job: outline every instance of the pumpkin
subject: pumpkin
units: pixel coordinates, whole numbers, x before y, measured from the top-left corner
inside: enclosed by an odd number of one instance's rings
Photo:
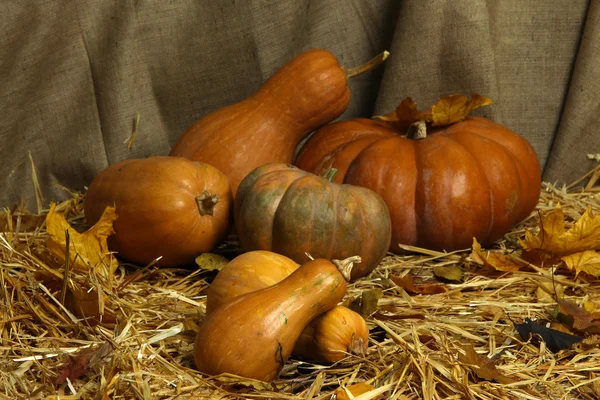
[[[343,306],[339,305],[313,320],[303,331],[295,345],[293,355],[315,362],[337,362],[351,354],[364,356],[368,348],[369,330],[366,322],[361,315]]]
[[[212,282],[207,292],[206,307],[206,314],[208,315],[222,304],[242,294],[265,288],[274,285],[287,277],[300,266],[297,263],[290,259],[282,255],[268,251],[258,250],[244,253],[234,258],[225,265],[218,273]]]
[[[391,237],[391,224],[389,212],[382,198],[371,190],[359,186],[333,184],[328,179],[308,173],[288,164],[270,163],[253,170],[241,183],[234,203],[234,218],[236,230],[243,248],[247,250],[268,250],[284,255],[301,264],[309,260],[309,255],[315,258],[341,259],[358,254],[363,261],[353,268],[352,280],[367,275],[379,264],[387,252]]]
[[[391,252],[401,252],[400,244],[449,251],[470,247],[475,237],[481,244],[489,244],[500,238],[534,209],[539,198],[541,186],[541,167],[535,151],[528,141],[503,125],[482,117],[453,114],[451,103],[465,105],[463,99],[455,95],[442,100],[428,112],[417,112],[415,103],[409,98],[404,100],[393,115],[384,116],[383,120],[362,118],[335,122],[321,128],[308,140],[300,151],[294,164],[303,170],[319,174],[331,168],[339,170],[334,182],[364,186],[376,192],[385,200],[391,216],[393,229]],[[477,105],[467,104],[460,112],[467,114]],[[474,96],[471,101],[483,101],[479,98]]]
[[[200,327],[194,342],[194,359],[196,368],[201,372],[210,375],[227,373],[267,382],[275,379],[287,361],[299,336],[308,323],[319,315],[336,306],[344,297],[354,258],[334,263],[324,259],[316,259],[304,264],[282,281],[266,288],[241,295],[219,307],[206,318]]]
[[[297,356],[317,362],[334,362],[346,357],[347,353],[362,355],[367,351],[369,330],[366,323],[361,315],[345,307],[337,306],[319,316],[309,323],[302,332],[291,354]],[[286,278],[300,266],[292,260],[279,254],[267,251],[258,250],[244,253],[234,258],[221,269],[211,284],[207,292],[206,309],[206,315],[210,314],[220,306],[240,295],[272,286]]]
[[[317,128],[339,117],[349,105],[350,94],[347,77],[356,75],[372,68],[386,57],[386,53],[367,63],[365,68],[349,71],[342,67],[334,55],[328,51],[320,49],[311,49],[298,54],[279,69],[254,93],[246,99],[219,109],[203,117],[190,126],[173,146],[170,155],[180,156],[210,164],[222,171],[229,177],[234,197],[241,181],[250,171],[266,163],[275,162],[291,163],[297,147],[301,140]]]
[[[227,177],[211,165],[194,162],[180,157],[154,156],[150,158],[125,160],[109,166],[95,177],[85,195],[84,212],[88,223],[93,224],[99,219],[106,206],[114,205],[118,216],[113,225],[115,233],[108,238],[109,249],[128,261],[143,264],[147,264],[161,257],[157,264],[163,266],[173,266],[193,263],[196,256],[217,246],[224,240],[231,226],[233,200]]]

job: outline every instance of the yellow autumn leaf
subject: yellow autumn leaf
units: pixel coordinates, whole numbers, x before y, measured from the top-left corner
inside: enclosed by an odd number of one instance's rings
[[[464,120],[473,110],[482,106],[493,104],[492,100],[486,97],[481,96],[477,94],[473,94],[470,100],[465,95],[453,94],[445,97],[439,100],[437,104],[433,105],[431,111],[432,125],[434,126],[449,125]]]
[[[223,256],[218,254],[210,253],[203,253],[196,257],[195,261],[198,267],[203,270],[210,271],[214,270],[219,271],[223,269],[229,262],[230,260]]]
[[[46,226],[48,234],[47,245],[48,250],[62,262],[66,261],[66,231],[69,231],[69,257],[71,270],[86,272],[95,267],[106,278],[118,268],[118,260],[108,251],[107,237],[114,233],[113,224],[117,217],[114,207],[107,207],[97,223],[81,234],[70,226],[63,213],[55,212],[56,204],[52,203],[46,218]]]
[[[596,276],[600,276],[600,253],[590,250],[586,250],[578,253],[570,254],[561,258],[569,269],[575,270],[577,274],[584,272],[591,275]]]
[[[524,240],[520,239],[520,243],[523,249],[527,251],[538,251],[550,256],[558,256],[563,257],[572,254],[593,250],[600,249],[600,215],[595,215],[590,207],[568,230],[565,227],[565,219],[560,202],[553,210],[541,217],[540,224],[540,230],[535,234],[530,230],[526,231]]]
[[[470,256],[474,261],[486,267],[495,269],[495,270],[507,272],[513,272],[519,270],[521,266],[509,256],[497,251],[482,251],[481,246],[475,238],[473,238],[472,252]]]

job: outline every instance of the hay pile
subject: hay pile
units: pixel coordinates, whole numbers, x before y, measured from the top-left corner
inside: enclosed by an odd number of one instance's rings
[[[0,241],[0,391],[1,399],[256,399],[330,399],[337,388],[367,381],[377,389],[356,399],[591,399],[600,397],[600,338],[592,334],[568,349],[553,353],[542,340],[522,341],[513,324],[530,318],[539,322],[551,321],[556,302],[551,296],[541,296],[539,288],[563,287],[563,298],[600,304],[600,284],[595,280],[577,278],[569,271],[539,268],[507,273],[485,270],[470,258],[471,248],[449,254],[417,249],[405,256],[389,255],[373,274],[350,285],[346,303],[357,304],[363,293],[381,293],[376,309],[366,310],[371,334],[370,350],[364,357],[352,356],[334,365],[318,365],[291,359],[277,381],[268,384],[228,376],[204,377],[193,369],[191,354],[195,333],[204,315],[205,292],[216,273],[199,269],[160,269],[121,265],[109,289],[101,289],[102,302],[110,303],[121,317],[114,321],[108,315],[100,325],[92,319],[82,319],[65,307],[70,297],[62,285],[63,268],[45,249],[46,232],[43,224],[32,230],[44,218],[7,211],[2,217]],[[600,167],[566,189],[545,183],[538,209],[543,214],[560,202],[569,221],[576,221],[589,206],[600,213],[600,187],[592,185],[600,174]],[[498,246],[508,253],[519,247],[517,238],[522,238],[526,229],[538,230],[539,215],[537,211],[508,234]],[[82,195],[74,194],[72,199],[58,205],[57,209],[65,212],[70,223],[81,231],[86,229],[82,208]],[[421,284],[443,285],[444,292],[418,295],[396,284],[410,275]],[[463,272],[462,281],[449,283],[437,280],[433,273],[435,266],[459,266]],[[69,276],[71,287],[98,288],[98,276],[72,271]],[[239,253],[234,240],[218,250],[230,258]]]

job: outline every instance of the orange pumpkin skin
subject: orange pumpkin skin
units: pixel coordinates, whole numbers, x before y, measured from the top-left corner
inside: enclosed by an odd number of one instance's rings
[[[343,306],[339,305],[313,320],[303,331],[295,345],[293,355],[315,362],[336,362],[345,358],[350,354],[365,356],[368,347],[369,331],[367,323],[361,315]]]
[[[150,158],[125,160],[109,166],[94,178],[84,198],[84,213],[89,224],[95,223],[100,217],[105,207],[112,204],[116,207],[117,219],[114,223],[115,233],[108,238],[108,247],[126,260],[141,264],[147,264],[162,256],[157,266],[173,266],[193,263],[196,256],[213,248],[224,240],[231,226],[233,200],[227,177],[217,169],[207,164],[194,162],[180,157],[155,156]]]
[[[206,315],[210,314],[222,304],[240,295],[271,286],[283,280],[299,267],[297,263],[290,259],[282,255],[268,251],[261,250],[257,250],[241,254],[233,259],[220,271],[212,282],[207,292],[206,309]]]
[[[429,128],[427,138],[413,141],[384,121],[360,120],[335,122],[320,129],[306,142],[295,161],[295,166],[318,175],[332,166],[340,171],[334,181],[363,186],[375,190],[385,201],[391,215],[393,230],[390,252],[401,252],[398,244],[412,245],[437,250],[450,251],[470,247],[474,236],[481,244],[489,244],[500,238],[534,209],[539,198],[541,186],[541,167],[534,149],[528,141],[502,125],[482,117],[471,116],[463,121],[445,127]]]
[[[348,107],[350,96],[346,73],[334,55],[325,50],[313,49],[301,53],[289,61],[277,71],[253,94],[242,101],[217,110],[205,116],[188,128],[171,150],[170,155],[184,157],[213,165],[229,177],[234,197],[241,181],[250,171],[264,164],[272,162],[291,163],[298,145],[309,133],[340,116]]]
[[[315,258],[342,259],[357,255],[363,260],[352,269],[352,280],[367,275],[379,264],[386,254],[390,243],[391,227],[389,212],[381,197],[372,191],[359,186],[334,184],[323,178],[306,172],[288,164],[271,163],[253,170],[241,183],[235,200],[234,211],[235,225],[242,247],[248,251],[262,249],[282,254],[301,264],[309,260],[307,253]]]
[[[316,259],[304,264],[282,281],[266,288],[241,295],[221,305],[204,320],[197,334],[194,345],[194,358],[196,368],[201,372],[211,375],[227,373],[268,382],[276,378],[290,355],[301,332],[308,323],[319,315],[336,306],[346,293],[348,276],[338,267],[325,259]]]

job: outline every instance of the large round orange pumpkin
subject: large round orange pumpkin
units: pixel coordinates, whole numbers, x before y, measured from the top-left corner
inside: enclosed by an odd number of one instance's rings
[[[381,195],[389,208],[393,229],[391,251],[400,252],[399,244],[449,251],[469,247],[475,237],[481,244],[488,244],[500,238],[517,223],[524,219],[536,206],[541,188],[540,164],[534,149],[528,141],[502,125],[485,118],[471,116],[459,122],[444,126],[428,126],[426,138],[414,139],[403,129],[391,122],[373,119],[358,119],[334,122],[318,130],[305,144],[295,160],[295,166],[318,175],[331,168],[339,170],[334,182],[366,186]]]

